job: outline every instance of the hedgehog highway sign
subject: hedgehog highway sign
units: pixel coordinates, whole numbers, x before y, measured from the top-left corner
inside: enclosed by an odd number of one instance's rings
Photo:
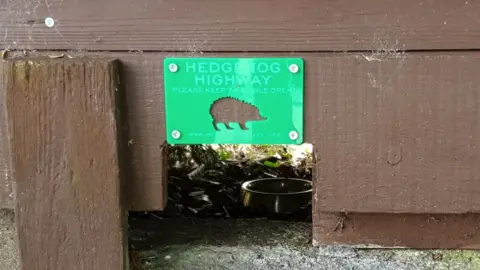
[[[303,118],[304,68],[303,59],[299,58],[165,58],[164,65],[165,106],[167,142],[171,144],[303,144]]]

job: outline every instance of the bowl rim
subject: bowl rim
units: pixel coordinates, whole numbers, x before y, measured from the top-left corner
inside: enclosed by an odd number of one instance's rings
[[[245,181],[241,186],[242,190],[257,194],[272,195],[277,195],[286,196],[303,194],[308,193],[312,193],[313,187],[313,182],[310,180],[298,178],[294,178],[282,177],[275,178],[271,177],[273,178],[261,178]],[[255,182],[274,180],[278,180],[281,179],[285,179],[299,181],[308,183],[311,185],[309,189],[304,191],[295,192],[289,193],[267,192],[263,192],[254,190],[247,188],[248,185]]]

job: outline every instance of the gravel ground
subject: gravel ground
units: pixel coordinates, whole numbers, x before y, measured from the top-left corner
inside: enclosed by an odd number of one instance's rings
[[[18,255],[17,251],[16,240],[16,234],[14,222],[14,215],[13,211],[8,210],[0,209],[0,270],[15,270],[19,269]]]
[[[214,270],[218,269],[253,270],[283,269],[374,270],[424,269],[447,270],[475,270],[480,269],[480,253],[472,251],[424,251],[402,250],[358,250],[346,247],[336,247],[330,246],[317,248],[310,246],[310,224],[274,221],[264,219],[252,220],[161,219],[151,216],[130,221],[131,264],[135,270],[180,269],[196,270],[207,269]],[[15,239],[14,214],[10,211],[0,210],[0,270],[19,270],[18,257]]]
[[[366,270],[433,269],[437,270],[450,269],[475,270],[480,269],[480,253],[469,251],[425,251],[380,249],[357,249],[336,246],[314,247],[310,245],[310,238],[311,224],[295,222],[275,221],[263,219],[255,220],[216,220],[194,219],[158,219],[154,217],[131,220],[130,238],[133,269],[153,270],[160,269],[216,270],[221,269],[250,270],[285,269]]]

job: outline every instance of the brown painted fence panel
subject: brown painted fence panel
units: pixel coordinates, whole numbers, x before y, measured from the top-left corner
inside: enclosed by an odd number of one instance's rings
[[[374,50],[392,51],[403,50],[460,49],[480,49],[480,1],[435,0],[431,1],[403,0],[372,0],[364,1],[296,0],[248,0],[244,1],[214,0],[195,1],[191,0],[160,1],[156,0],[115,0],[93,1],[57,0],[41,1],[14,1],[0,0],[0,47],[9,47],[17,49],[75,49],[133,51],[137,50],[160,51],[168,50],[189,52],[212,51],[329,51]],[[52,17],[55,21],[54,27],[48,28],[44,23],[45,17]]]
[[[317,58],[316,89],[307,93],[316,93],[311,102],[307,112],[317,117],[317,121],[306,122],[317,129],[315,134],[309,133],[318,152],[317,171],[317,192],[314,198],[320,211],[344,212],[427,213],[453,213],[480,212],[479,186],[480,168],[480,77],[477,72],[480,65],[480,53],[467,54],[398,56],[371,61],[353,56],[329,57],[323,60]]]
[[[325,213],[313,211],[313,245],[332,244],[352,245],[358,247],[377,248],[381,247],[394,248],[445,249],[480,249],[480,214],[457,214],[441,215],[419,214],[384,214],[350,213],[346,215],[342,213]]]
[[[480,64],[480,53],[469,53],[351,54],[300,54],[306,61],[306,141],[314,143],[317,149],[318,161],[318,192],[314,199],[318,211],[421,213],[460,213],[478,211],[480,204],[476,198],[480,188],[475,180],[480,173],[475,164],[479,164],[479,149],[480,128],[478,124],[479,100],[477,90],[480,80],[475,71]],[[99,54],[122,59],[124,80],[127,94],[132,174],[129,180],[129,209],[134,210],[146,210],[163,209],[166,199],[165,186],[166,180],[162,145],[165,139],[163,94],[162,61],[166,54],[152,53],[103,53]],[[259,54],[228,54],[232,56],[266,56]],[[82,54],[78,53],[69,55],[75,57]]]

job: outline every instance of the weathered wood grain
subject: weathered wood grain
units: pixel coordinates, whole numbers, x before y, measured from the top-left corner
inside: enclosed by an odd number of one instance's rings
[[[419,214],[401,213],[355,213],[344,211],[340,212],[323,212],[321,206],[317,201],[319,194],[325,192],[319,188],[318,166],[313,173],[315,181],[313,191],[312,218],[312,242],[313,246],[326,245],[346,245],[359,248],[404,248],[427,249],[469,249],[476,250],[480,249],[480,214],[476,213],[456,214],[435,214],[423,213]]]
[[[122,77],[122,86],[125,96],[121,110],[127,119],[122,122],[128,144],[126,159],[125,172],[128,177],[127,186],[127,208],[135,211],[160,210],[165,207],[167,198],[166,193],[166,162],[162,148],[165,140],[163,76],[163,62],[164,54],[138,53],[69,53],[69,57],[91,56],[95,58],[102,57],[122,58],[122,63],[120,72]],[[1,202],[0,207],[12,208],[14,204],[13,196],[7,196],[11,191],[12,179],[0,174],[0,194],[6,194]],[[38,53],[33,52],[28,55],[35,57],[56,57],[65,53],[54,52]],[[7,153],[0,156],[0,167],[10,168],[7,163],[1,163],[1,161],[9,159]],[[24,57],[23,52],[15,54],[9,54],[12,58]],[[5,124],[0,117],[0,127]],[[0,105],[2,99],[0,95]]]
[[[163,62],[164,54],[141,54],[113,53],[108,55],[122,60],[122,80],[125,90],[125,100],[127,112],[126,121],[128,128],[127,138],[129,151],[128,160],[129,179],[127,183],[127,205],[129,210],[137,211],[162,210],[167,204],[167,171],[166,148],[163,147],[165,142],[165,116],[163,82]],[[82,54],[71,54],[77,56]],[[104,54],[94,54],[99,56]]]
[[[455,214],[441,215],[419,214],[387,214],[349,213],[345,215],[341,213],[324,213],[315,211],[313,219],[313,245],[330,245],[335,244],[348,245],[361,248],[404,248],[427,249],[467,249],[476,250],[480,249],[480,214]]]
[[[14,190],[12,177],[11,172],[11,160],[9,143],[8,136],[7,114],[6,109],[5,93],[5,89],[6,74],[4,71],[4,66],[0,64],[0,208],[14,209]]]
[[[319,60],[315,77],[317,82],[315,91],[308,91],[307,112],[316,117],[307,123],[309,131],[317,130],[308,136],[315,145],[318,154],[317,171],[317,191],[314,199],[320,211],[329,212],[440,213],[479,213],[480,207],[478,179],[480,175],[480,101],[478,68],[480,64],[480,53],[454,54],[441,55],[399,55],[374,61],[353,56],[340,56]]]
[[[85,1],[63,0],[36,1],[32,0],[16,1],[2,0],[0,7],[0,47],[9,47],[17,49],[66,49],[89,50],[131,50],[200,52],[205,51],[287,51],[336,51],[369,50],[382,51],[452,49],[480,49],[480,1],[435,0],[431,1],[403,0],[332,1],[328,0],[280,0],[276,1],[260,0],[235,1],[231,0],[208,0],[200,1],[184,0],[168,1],[146,0],[142,1],[128,0]],[[55,26],[51,28],[44,26],[45,17],[55,18]]]
[[[119,146],[117,138],[116,94],[119,88],[118,63],[107,59],[39,60],[34,59],[9,61],[4,64],[7,75],[6,98],[12,156],[13,173],[16,184],[16,212],[22,269],[73,269],[127,269],[126,242],[125,236],[126,214],[121,193]]]

